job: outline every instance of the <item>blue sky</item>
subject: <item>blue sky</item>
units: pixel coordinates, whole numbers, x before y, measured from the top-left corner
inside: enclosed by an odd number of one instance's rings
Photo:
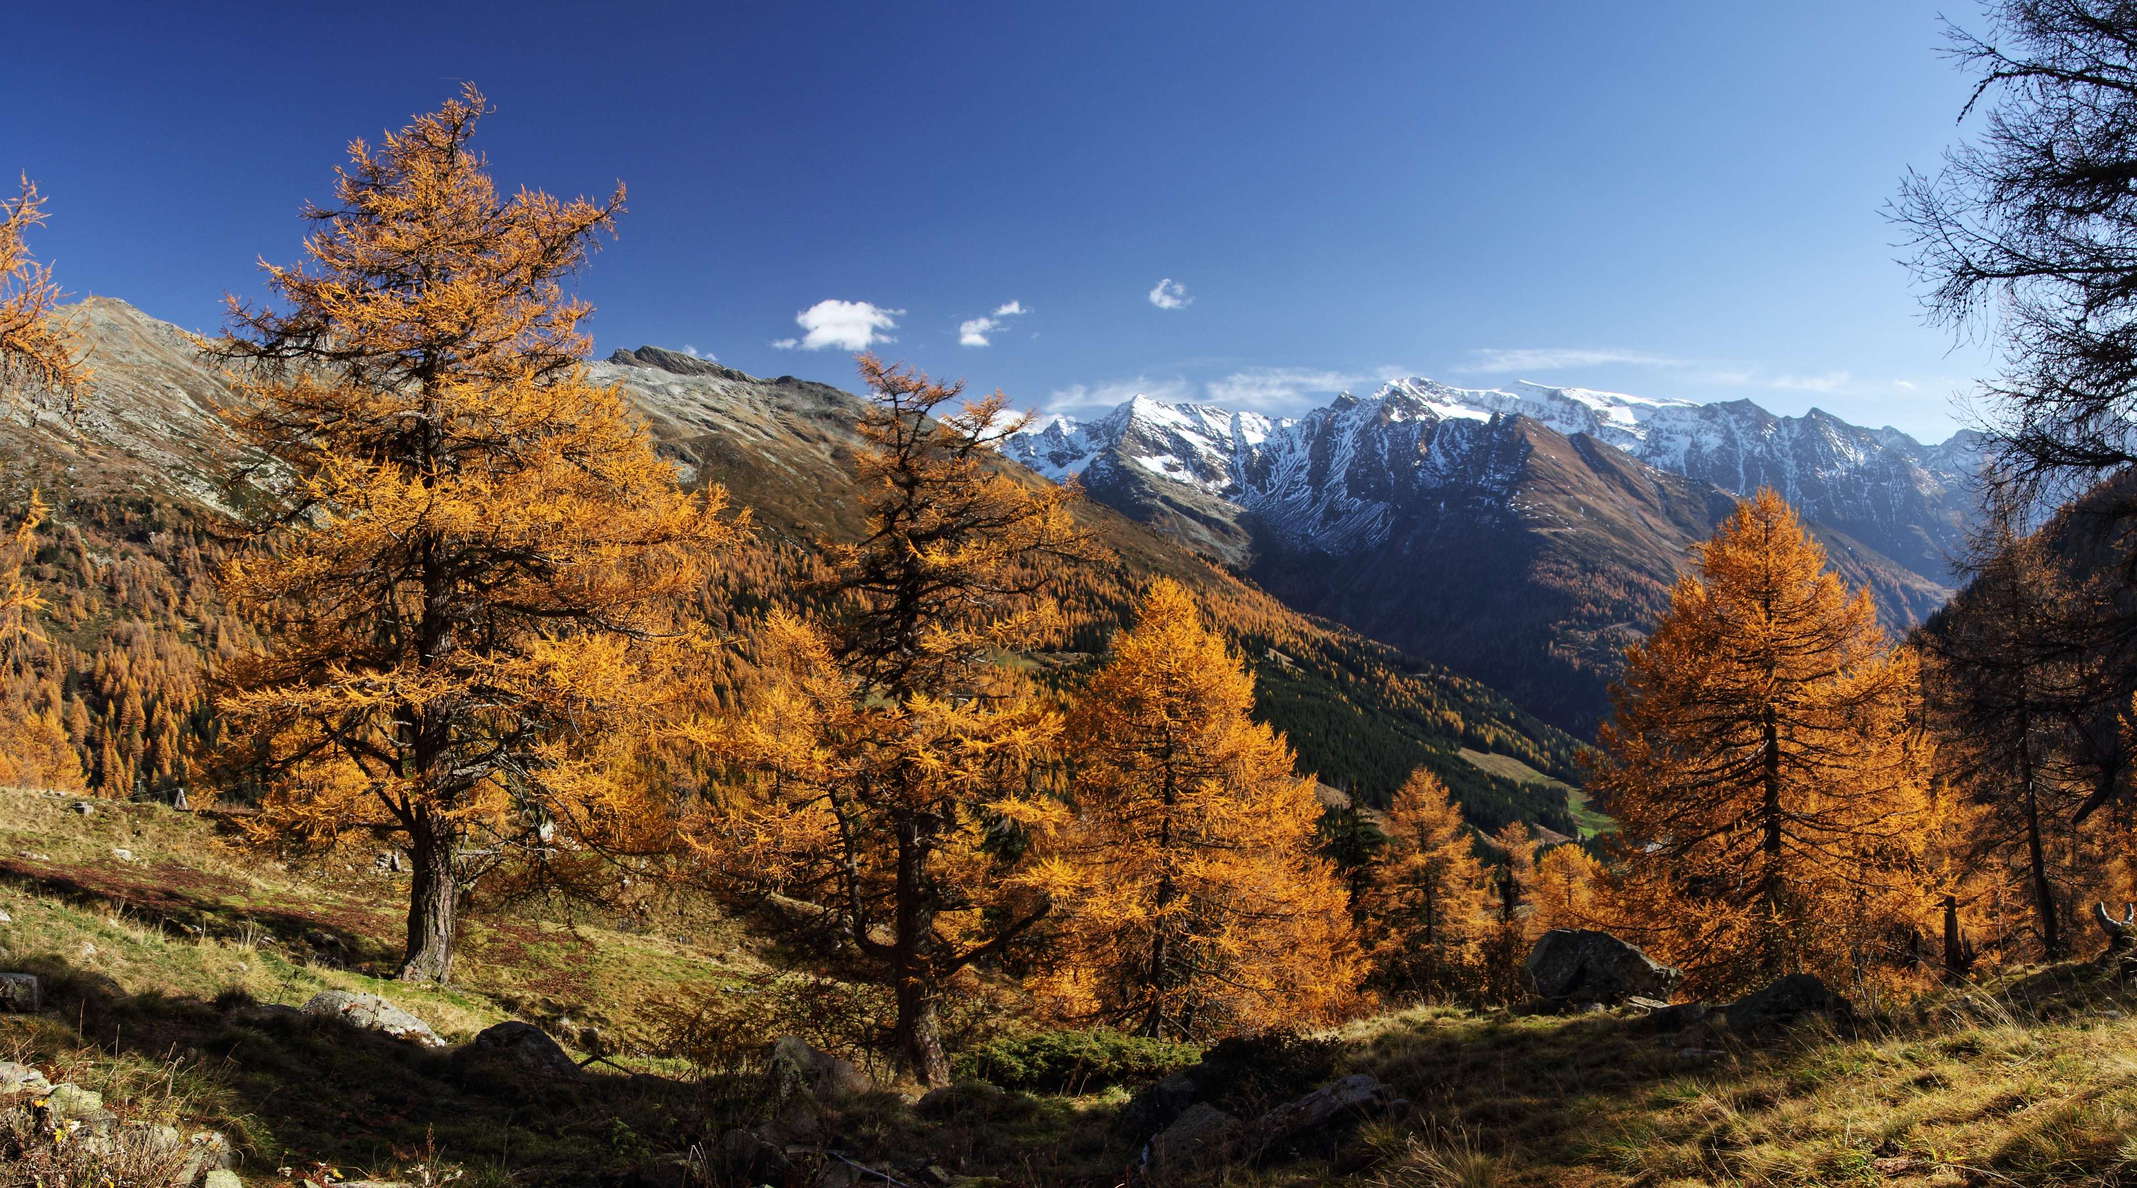
[[[1853,420],[1942,438],[1984,354],[1924,325],[1880,208],[1907,165],[1928,166],[1951,138],[1968,83],[1939,56],[1938,4],[1914,1],[1397,3],[1103,2],[956,4],[835,2],[807,4],[39,5],[9,16],[13,45],[0,66],[0,172],[28,171],[50,195],[53,221],[36,242],[74,292],[114,295],[195,329],[218,326],[220,293],[259,294],[256,260],[296,257],[302,200],[324,197],[346,140],[400,125],[474,79],[497,107],[480,138],[501,181],[575,195],[628,183],[631,213],[581,281],[601,351],[644,343],[690,348],[759,375],[795,374],[850,385],[856,344],[1037,406],[1089,409],[1137,390],[1290,412],[1396,372],[1485,387],[1524,379],[1702,399],[1750,398],[1782,413],[1820,406]]]

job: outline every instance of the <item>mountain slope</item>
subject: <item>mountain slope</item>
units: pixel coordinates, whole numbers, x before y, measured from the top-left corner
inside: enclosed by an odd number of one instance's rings
[[[59,504],[47,548],[31,573],[59,602],[59,630],[19,661],[18,700],[51,713],[83,760],[85,782],[105,793],[165,793],[186,778],[185,751],[215,734],[204,692],[213,657],[242,645],[246,631],[220,608],[211,578],[235,509],[247,501],[233,443],[211,411],[227,382],[182,333],[117,301],[93,298],[68,312],[87,340],[97,377],[82,424],[24,423],[0,448],[0,515],[18,509],[34,485]],[[1302,615],[1168,539],[1094,502],[1079,513],[1115,560],[1057,575],[1072,625],[1068,645],[1035,658],[1058,680],[1091,665],[1150,578],[1164,573],[1188,583],[1260,676],[1261,714],[1291,735],[1307,769],[1374,802],[1386,797],[1416,763],[1431,766],[1452,784],[1476,820],[1488,826],[1519,816],[1568,832],[1563,792],[1485,771],[1462,756],[1463,749],[1508,756],[1552,777],[1576,778],[1575,741],[1535,719],[1483,684]],[[728,628],[822,574],[820,543],[853,538],[862,530],[854,474],[861,400],[833,387],[787,377],[761,379],[659,348],[641,348],[593,365],[595,378],[621,385],[691,481],[723,483],[758,517],[758,543],[726,569],[708,606]]]
[[[1779,419],[1746,402],[1709,406],[1531,385],[1517,391],[1459,389],[1425,380],[1398,380],[1366,400],[1348,395],[1290,421],[1138,398],[1087,424],[1056,417],[1020,435],[1011,452],[1050,477],[1080,475],[1091,495],[1248,574],[1295,606],[1481,678],[1558,725],[1585,732],[1599,717],[1624,648],[1658,613],[1691,548],[1727,512],[1733,493],[1772,483],[1803,506],[1844,577],[1873,591],[1888,628],[1905,629],[1944,601],[1944,554],[1957,551],[1967,518],[1966,468],[1978,444],[1967,438],[1926,448],[1895,432],[1850,427],[1822,413]]]

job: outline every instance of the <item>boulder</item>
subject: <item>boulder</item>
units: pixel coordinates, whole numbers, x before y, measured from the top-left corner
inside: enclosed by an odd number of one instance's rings
[[[788,1177],[791,1164],[782,1146],[751,1130],[736,1128],[724,1132],[714,1146],[712,1158],[724,1178],[717,1182],[742,1184],[783,1183]]]
[[[1323,1086],[1287,1104],[1279,1106],[1239,1128],[1226,1145],[1232,1158],[1259,1161],[1291,1157],[1309,1146],[1333,1148],[1357,1122],[1406,1109],[1409,1103],[1375,1078],[1364,1074],[1354,1074]]]
[[[822,1103],[835,1103],[872,1090],[875,1086],[870,1078],[849,1061],[817,1049],[798,1037],[784,1036],[773,1042],[769,1058],[769,1073],[775,1098],[782,1100],[800,1093]]]
[[[1597,1003],[1615,1005],[1635,996],[1667,1001],[1679,976],[1677,970],[1656,963],[1637,948],[1601,931],[1577,929],[1552,929],[1538,939],[1526,961],[1526,970],[1539,996],[1551,1003]]]
[[[243,1188],[242,1182],[235,1172],[227,1169],[212,1169],[207,1172],[201,1181],[200,1188]]]
[[[34,1067],[16,1062],[0,1062],[0,1098],[22,1095],[42,1095],[49,1092],[52,1087],[48,1079]]]
[[[54,1086],[43,1098],[43,1108],[48,1124],[71,1122],[97,1124],[109,1121],[113,1117],[105,1108],[100,1093],[69,1083],[62,1083]]]
[[[464,1073],[480,1080],[512,1085],[576,1082],[587,1075],[551,1037],[538,1028],[521,1021],[506,1021],[486,1029],[452,1054],[452,1063]]]
[[[1722,1008],[1729,1031],[1749,1033],[1786,1027],[1815,1016],[1823,1016],[1838,1022],[1853,1018],[1852,1005],[1843,997],[1834,993],[1816,976],[1804,973],[1784,976]]]
[[[428,1047],[445,1047],[445,1042],[426,1023],[379,996],[330,990],[318,993],[303,1006],[302,1011],[309,1016],[339,1019],[348,1025],[416,1043]]]
[[[0,1012],[31,1013],[40,1010],[42,999],[42,981],[35,975],[24,973],[0,973]]]
[[[1137,1139],[1147,1138],[1165,1130],[1199,1100],[1202,1090],[1192,1068],[1172,1073],[1141,1091],[1123,1109],[1120,1120],[1121,1130]]]
[[[1185,1110],[1170,1125],[1151,1140],[1146,1151],[1147,1165],[1160,1174],[1177,1172],[1221,1159],[1231,1136],[1238,1125],[1237,1119],[1207,1103],[1196,1103]]]

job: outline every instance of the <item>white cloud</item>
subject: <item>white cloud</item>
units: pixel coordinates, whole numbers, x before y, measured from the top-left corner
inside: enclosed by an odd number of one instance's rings
[[[1902,379],[1896,379],[1892,381],[1894,387],[1902,391],[1911,392],[1918,389],[1918,384],[1913,381]]]
[[[717,362],[717,356],[709,352],[702,352],[692,344],[685,344],[682,349],[684,354],[694,358],[710,362]]]
[[[1005,318],[1026,314],[1028,310],[1015,299],[995,309],[992,315],[970,319],[960,323],[960,345],[971,347],[984,347],[990,344],[990,335],[1006,328]]]
[[[1783,390],[1829,393],[1839,391],[1849,386],[1852,379],[1850,372],[1837,370],[1817,375],[1778,375],[1765,383],[1767,387]]]
[[[1472,350],[1470,362],[1454,369],[1458,373],[1490,374],[1520,372],[1538,372],[1610,365],[1633,365],[1667,367],[1688,366],[1690,361],[1644,351],[1616,349],[1558,348],[1487,348]]]
[[[1400,373],[1392,369],[1379,375],[1295,367],[1265,367],[1246,369],[1206,383],[1207,401],[1227,408],[1272,412],[1295,412],[1310,397],[1325,397],[1340,391],[1386,379]]]
[[[780,349],[816,349],[835,348],[851,351],[865,350],[877,342],[895,342],[894,338],[879,332],[895,328],[897,318],[904,315],[904,310],[879,307],[869,302],[826,299],[797,314],[795,320],[807,333],[800,339],[789,338],[775,341],[770,345]]]
[[[1160,280],[1147,296],[1150,303],[1160,309],[1171,310],[1182,308],[1192,303],[1193,298],[1188,294],[1183,284],[1168,277]]]

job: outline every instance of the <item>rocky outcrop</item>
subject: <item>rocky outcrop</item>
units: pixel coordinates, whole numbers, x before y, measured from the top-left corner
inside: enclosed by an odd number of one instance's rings
[[[1636,997],[1667,1001],[1679,977],[1678,971],[1653,961],[1636,947],[1598,930],[1552,929],[1538,939],[1526,961],[1526,969],[1537,994],[1550,1006],[1562,1006],[1586,1003],[1617,1005]]]
[[[380,996],[331,990],[318,993],[303,1006],[302,1011],[309,1016],[337,1019],[351,1026],[434,1048],[444,1048],[446,1042],[420,1019]]]
[[[774,1097],[781,1100],[802,1094],[820,1103],[835,1104],[874,1089],[873,1081],[851,1062],[813,1047],[799,1037],[785,1036],[773,1043],[769,1060],[769,1077]]]
[[[487,1028],[467,1044],[453,1051],[451,1059],[455,1069],[466,1079],[498,1087],[547,1087],[581,1081],[587,1074],[545,1031],[522,1021],[506,1021]]]
[[[1293,1157],[1310,1147],[1331,1149],[1360,1122],[1406,1109],[1409,1104],[1376,1078],[1354,1073],[1270,1111],[1239,1128],[1226,1145],[1233,1158],[1257,1162]]]
[[[0,973],[0,1013],[32,1013],[40,1009],[42,1001],[42,984],[37,976],[25,973]]]
[[[1728,1029],[1734,1033],[1749,1035],[1776,1030],[1815,1018],[1844,1022],[1853,1019],[1853,1005],[1845,998],[1833,992],[1815,975],[1797,973],[1784,976],[1720,1009]]]

